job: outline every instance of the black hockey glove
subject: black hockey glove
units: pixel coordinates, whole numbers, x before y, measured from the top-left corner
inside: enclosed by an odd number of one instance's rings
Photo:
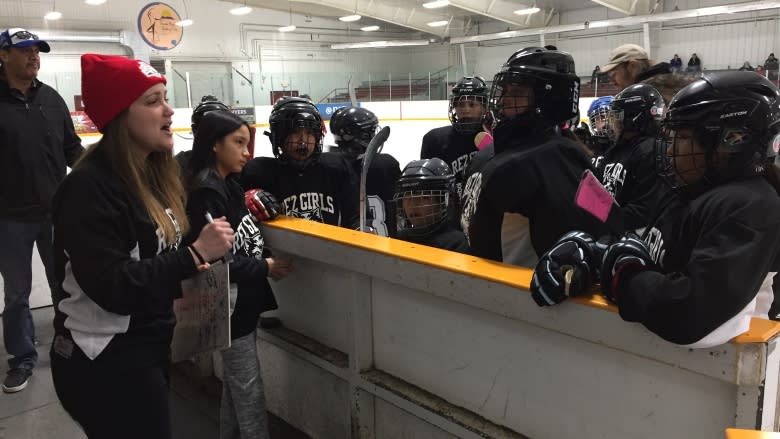
[[[655,265],[644,242],[635,233],[628,233],[615,243],[609,246],[604,255],[600,272],[601,276],[601,280],[602,294],[611,301],[618,303],[618,288],[621,274],[628,272],[635,272],[649,269],[653,269]]]
[[[548,306],[560,303],[569,297],[582,294],[590,287],[597,278],[597,269],[599,261],[599,256],[603,253],[595,240],[589,235],[583,232],[574,231],[566,234],[557,241],[553,248],[544,254],[537,264],[531,283],[532,298],[540,306]]]

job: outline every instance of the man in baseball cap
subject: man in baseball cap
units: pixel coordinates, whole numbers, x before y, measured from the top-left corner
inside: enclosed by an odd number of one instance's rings
[[[80,139],[76,134],[67,105],[57,91],[37,79],[40,66],[40,52],[50,52],[49,44],[26,30],[19,28],[13,28],[0,32],[0,134],[0,198],[0,274],[4,283],[5,308],[2,316],[4,349],[9,356],[6,376],[1,386],[3,392],[14,393],[25,388],[37,362],[34,327],[29,305],[32,283],[31,273],[33,246],[37,247],[43,265],[50,289],[55,292],[57,287],[54,265],[51,213],[53,195],[66,173],[66,166],[72,166],[79,158],[83,150]]]
[[[646,50],[635,44],[624,44],[617,47],[611,51],[609,62],[600,67],[600,72],[608,74],[610,78],[616,85],[622,89],[628,86],[642,81],[656,75],[671,73],[671,69],[669,64],[664,62],[658,63],[650,59]]]
[[[36,45],[38,46],[40,52],[46,53],[50,52],[50,47],[47,42],[39,39],[37,35],[21,28],[9,28],[0,34],[0,49],[6,49],[11,47],[18,48],[24,48]]]

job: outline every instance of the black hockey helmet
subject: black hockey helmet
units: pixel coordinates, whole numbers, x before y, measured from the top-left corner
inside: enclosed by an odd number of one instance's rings
[[[613,142],[618,142],[625,134],[655,137],[658,132],[659,125],[663,118],[665,107],[665,102],[660,92],[654,87],[648,84],[638,83],[627,87],[615,96],[611,102],[607,120],[607,133]]]
[[[202,118],[208,112],[216,110],[221,110],[228,111],[229,109],[226,105],[213,95],[206,95],[201,98],[200,102],[194,109],[191,116],[191,129],[194,135],[195,134]]]
[[[707,74],[680,90],[671,101],[662,125],[662,132],[656,144],[656,161],[658,173],[676,189],[692,185],[700,189],[736,178],[763,173],[766,157],[776,155],[780,128],[780,90],[769,80],[752,72],[742,71],[730,71]]]
[[[474,134],[481,130],[482,126],[482,119],[487,110],[487,103],[489,92],[487,85],[483,78],[476,76],[467,76],[460,79],[453,88],[449,103],[448,117],[456,131],[465,134]],[[456,109],[461,102],[473,102],[482,105],[482,111],[478,116],[468,117],[458,116]]]
[[[449,166],[442,160],[437,158],[412,161],[406,165],[397,181],[395,193],[393,200],[396,206],[398,236],[402,239],[426,236],[438,230],[447,220],[450,203],[450,199],[453,195],[455,178]]]
[[[342,107],[334,112],[330,120],[330,130],[340,150],[351,157],[355,157],[364,153],[370,141],[379,129],[378,119],[374,113],[366,109],[357,107]]]
[[[270,138],[274,156],[283,160],[287,160],[302,169],[317,159],[322,150],[323,130],[324,126],[322,118],[317,109],[310,101],[297,97],[282,97],[275,104],[269,117],[270,132],[265,132]],[[310,130],[315,137],[315,146],[314,151],[306,160],[295,160],[285,154],[284,147],[289,134],[296,128],[305,128]],[[308,149],[307,145],[302,145],[300,149]]]
[[[492,112],[499,130],[502,124],[508,123],[532,130],[543,130],[559,126],[578,117],[579,113],[578,103],[579,99],[580,80],[576,73],[574,60],[570,54],[559,50],[549,50],[538,47],[528,47],[513,53],[494,77],[489,100],[489,107]],[[518,97],[527,99],[527,107],[518,107],[516,101]],[[518,95],[516,89],[521,86],[527,87],[528,94]]]

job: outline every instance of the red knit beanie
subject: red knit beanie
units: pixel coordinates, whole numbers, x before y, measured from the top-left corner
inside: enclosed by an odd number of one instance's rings
[[[99,131],[103,132],[104,127],[152,86],[159,83],[167,84],[166,79],[150,65],[140,60],[135,60],[120,56],[93,54],[85,54],[81,56],[82,78],[82,98],[87,114],[95,124]]]

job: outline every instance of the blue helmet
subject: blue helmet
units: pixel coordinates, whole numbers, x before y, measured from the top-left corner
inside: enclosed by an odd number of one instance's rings
[[[597,122],[601,120],[605,122],[613,100],[613,96],[604,96],[596,99],[592,102],[587,112],[587,114],[592,135],[598,137],[608,137],[605,123],[598,124]]]

